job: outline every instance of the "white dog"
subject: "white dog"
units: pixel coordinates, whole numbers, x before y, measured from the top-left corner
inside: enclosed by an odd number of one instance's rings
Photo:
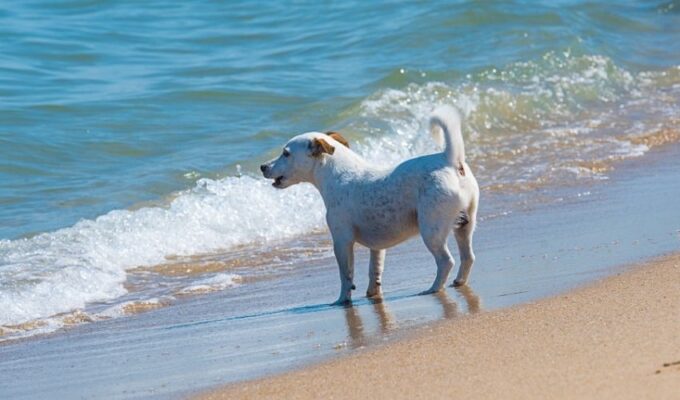
[[[475,258],[472,247],[472,237],[475,226],[479,193],[478,184],[465,160],[464,147],[458,113],[451,107],[446,106],[436,109],[431,118],[432,132],[441,144],[442,132],[446,146],[443,152],[410,159],[390,170],[373,165],[351,150],[343,136],[334,132],[325,133],[313,132],[297,135],[287,143],[279,157],[260,166],[265,178],[274,179],[273,187],[282,189],[301,182],[310,182],[319,190],[327,209],[326,218],[332,237],[341,280],[341,291],[337,304],[350,302],[354,274],[354,244],[358,243],[370,248],[369,285],[366,295],[370,297],[381,296],[381,276],[384,263],[385,249],[400,243],[419,232],[425,244],[434,257],[437,265],[437,274],[432,286],[422,294],[438,292],[443,287],[454,264],[447,245],[447,238],[453,229],[460,253],[461,265],[453,286],[462,285],[466,282]]]

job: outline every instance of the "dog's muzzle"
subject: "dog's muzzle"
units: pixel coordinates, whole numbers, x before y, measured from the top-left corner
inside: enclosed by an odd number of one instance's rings
[[[260,169],[264,177],[268,179],[272,179],[270,166],[266,164],[261,164]],[[274,181],[271,185],[278,188],[282,185],[282,181],[285,179],[284,176],[279,176],[274,178],[273,177]]]

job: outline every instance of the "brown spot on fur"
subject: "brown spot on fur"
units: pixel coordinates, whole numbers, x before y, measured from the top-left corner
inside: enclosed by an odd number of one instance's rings
[[[319,157],[322,153],[326,153],[330,155],[334,154],[335,148],[323,139],[321,138],[314,138],[311,144],[312,152],[313,157]]]
[[[465,176],[465,170],[463,165],[461,165],[463,164],[459,165],[458,171],[461,176]]]
[[[340,133],[332,131],[330,131],[325,133],[348,148],[350,147],[348,142]]]

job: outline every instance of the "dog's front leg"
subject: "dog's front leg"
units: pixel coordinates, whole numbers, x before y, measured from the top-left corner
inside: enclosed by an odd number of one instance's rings
[[[351,292],[355,287],[353,282],[354,266],[354,244],[353,240],[342,238],[334,238],[334,251],[338,265],[341,284],[341,290],[339,298],[334,304],[338,305],[351,303]]]

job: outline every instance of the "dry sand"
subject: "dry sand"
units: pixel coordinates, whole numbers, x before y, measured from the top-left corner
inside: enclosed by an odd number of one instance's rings
[[[233,385],[201,395],[200,399],[238,399],[291,398],[314,399],[377,398],[511,399],[680,399],[680,253],[645,264],[569,293],[514,308],[480,314],[441,323],[425,329],[411,337],[391,344],[282,375]]]

